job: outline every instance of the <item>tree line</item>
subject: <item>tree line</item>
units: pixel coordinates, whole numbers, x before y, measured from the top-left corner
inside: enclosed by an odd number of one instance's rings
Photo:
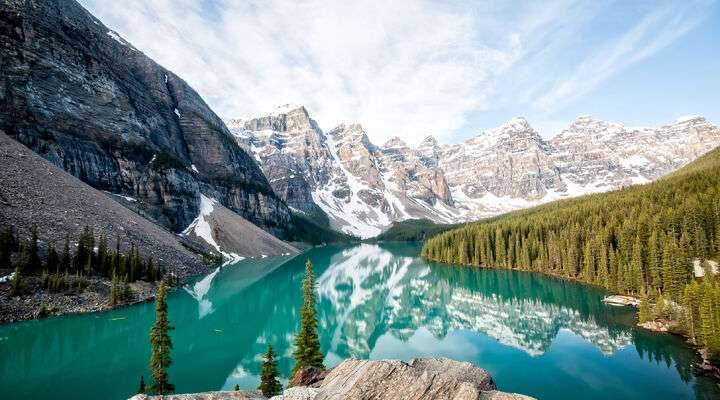
[[[172,362],[170,353],[173,347],[169,332],[175,329],[171,324],[168,317],[167,292],[164,282],[161,282],[155,302],[156,319],[150,331],[151,357],[148,364],[153,382],[147,387],[143,376],[141,374],[137,393],[154,393],[160,395],[165,395],[174,392],[175,386],[170,381],[167,371]],[[313,367],[324,370],[323,357],[320,347],[317,318],[315,306],[316,302],[315,292],[317,285],[312,262],[308,259],[305,264],[305,274],[302,285],[303,303],[300,315],[300,328],[295,337],[295,349],[293,355],[295,362],[292,375],[307,367]],[[276,359],[276,355],[270,342],[263,357],[259,389],[265,397],[271,397],[282,393],[282,385],[279,380],[280,376]],[[235,390],[241,390],[237,384]]]
[[[711,282],[700,284],[695,283],[692,261],[717,257],[720,253],[720,149],[716,149],[677,172],[648,185],[630,187],[613,192],[560,201],[478,222],[438,235],[427,241],[422,250],[422,256],[429,260],[438,262],[536,271],[577,280],[606,288],[610,291],[638,295],[653,303],[662,300],[692,307],[692,319],[681,318],[682,328],[689,331],[716,358],[720,357],[720,343],[712,338],[720,337],[720,300],[716,296],[717,284]],[[701,333],[697,326],[705,327]]]
[[[97,276],[112,279],[110,304],[114,305],[128,298],[130,291],[128,283],[138,280],[153,282],[160,280],[165,274],[165,268],[156,264],[151,257],[143,258],[138,248],[133,244],[128,252],[121,252],[121,238],[116,239],[114,248],[110,247],[107,238],[102,234],[97,239],[92,227],[86,225],[80,234],[76,246],[71,246],[70,236],[66,235],[60,254],[55,243],[51,241],[44,250],[40,248],[37,225],[33,225],[30,230],[30,238],[22,241],[12,225],[0,229],[0,268],[16,271],[12,283],[12,295],[20,295],[26,288],[22,276],[40,276],[40,287],[50,292],[63,292],[74,289],[82,289],[87,283],[87,276]]]

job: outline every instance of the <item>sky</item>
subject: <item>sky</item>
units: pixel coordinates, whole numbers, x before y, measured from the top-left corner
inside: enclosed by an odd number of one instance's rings
[[[444,143],[456,143],[522,115],[545,138],[551,137],[582,114],[631,126],[659,126],[687,115],[701,115],[715,123],[720,122],[720,8],[715,0],[655,1],[554,0],[540,1],[393,1],[163,0],[79,0],[84,7],[137,48],[187,81],[223,119],[264,116],[282,104],[302,104],[326,132],[340,123],[361,123],[371,140],[379,145],[396,136],[413,145],[429,134]]]

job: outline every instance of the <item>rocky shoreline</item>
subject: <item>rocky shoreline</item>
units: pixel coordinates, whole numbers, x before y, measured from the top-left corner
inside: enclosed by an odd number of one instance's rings
[[[142,281],[137,281],[129,284],[132,294],[132,298],[115,306],[109,304],[111,284],[110,280],[94,277],[86,278],[87,285],[83,290],[64,293],[50,293],[38,289],[34,290],[30,293],[19,296],[10,296],[11,286],[10,282],[0,283],[0,323],[9,323],[54,316],[104,311],[127,306],[147,301],[153,299],[157,291],[158,285]],[[40,279],[36,277],[23,278],[29,286],[36,288]]]
[[[687,336],[680,333],[674,328],[678,325],[678,321],[663,319],[654,320],[638,323],[637,326],[650,331],[660,333],[668,333],[682,337],[696,352],[702,361],[694,364],[692,366],[696,374],[701,375],[706,375],[711,376],[718,380],[718,386],[720,386],[720,366],[713,364],[709,359],[705,350],[690,342],[689,338]]]
[[[301,382],[304,386],[291,386],[280,395],[273,397],[269,400],[318,400],[341,399],[351,400],[372,399],[401,399],[434,400],[446,399],[463,400],[534,400],[529,396],[498,391],[492,378],[488,372],[469,363],[443,358],[418,358],[408,362],[397,360],[346,360],[337,366],[325,372],[301,370],[290,380],[291,384]],[[267,400],[259,391],[218,391],[211,392],[155,396],[140,394],[133,396],[130,400],[203,400],[248,399]]]

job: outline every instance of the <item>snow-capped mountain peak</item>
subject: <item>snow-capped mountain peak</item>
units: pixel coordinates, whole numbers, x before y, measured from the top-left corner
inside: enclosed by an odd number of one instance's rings
[[[294,209],[327,221],[336,229],[363,237],[375,236],[394,221],[412,218],[428,218],[440,222],[461,222],[489,216],[554,200],[648,182],[677,169],[720,144],[720,129],[700,117],[688,117],[658,128],[632,128],[582,115],[550,140],[544,141],[525,118],[516,117],[496,128],[489,129],[462,143],[440,145],[434,137],[428,136],[414,149],[399,138],[393,138],[379,146],[373,145],[361,124],[340,124],[325,134],[303,106],[283,106],[282,112],[247,120],[229,120],[228,125],[240,144],[255,157],[277,193]]]

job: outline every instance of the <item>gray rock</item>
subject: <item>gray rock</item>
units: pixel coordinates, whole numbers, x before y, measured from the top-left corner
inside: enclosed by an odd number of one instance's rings
[[[181,231],[197,216],[201,192],[213,197],[248,220],[277,235],[285,236],[292,227],[289,209],[274,193],[258,166],[235,142],[225,125],[192,88],[179,77],[154,62],[106,27],[74,1],[26,0],[6,0],[0,14],[0,99],[0,129],[58,166],[96,188],[136,198],[139,211],[175,232]]]
[[[127,252],[133,243],[144,257],[152,257],[155,262],[161,264],[177,277],[182,278],[210,271],[210,266],[205,264],[200,256],[190,251],[182,244],[177,236],[123,206],[117,197],[98,191],[57,167],[0,131],[0,226],[13,225],[23,241],[29,239],[31,225],[37,225],[41,250],[45,251],[48,243],[53,242],[61,253],[66,234],[70,236],[72,248],[85,226],[92,226],[97,237],[103,235],[114,248],[116,238],[120,239],[122,251]],[[108,309],[109,282],[99,282],[82,293],[70,296],[59,294],[44,293],[29,297],[24,300],[9,297],[9,288],[5,285],[0,286],[0,322],[32,318],[42,303],[52,315]],[[149,288],[141,287],[139,282],[132,285],[138,301],[154,296],[154,287]]]
[[[331,370],[320,387],[320,392],[315,399],[417,399],[479,399],[483,391],[495,390],[495,384],[487,372],[468,363],[440,358],[435,359],[415,359],[410,364],[397,360],[347,360]]]
[[[143,394],[139,394],[132,397],[128,400],[265,400],[266,398],[258,391],[217,391],[215,392],[210,392],[186,394],[175,394],[160,396],[152,396]]]
[[[443,358],[419,358],[408,363],[397,360],[347,360],[330,370],[318,388],[313,387],[295,386],[284,391],[282,395],[272,397],[271,400],[368,400],[373,399],[396,400],[447,400],[532,400],[531,397],[497,391],[490,375],[484,370],[466,362],[461,362]],[[193,400],[246,398],[244,397],[206,397],[211,395],[218,396],[222,393],[234,392],[212,392],[184,395],[184,397],[166,396],[166,400]],[[150,397],[134,396],[131,400],[159,400],[160,396]]]
[[[284,391],[282,395],[274,396],[269,400],[312,400],[316,398],[319,392],[319,389],[310,387],[292,387]]]

